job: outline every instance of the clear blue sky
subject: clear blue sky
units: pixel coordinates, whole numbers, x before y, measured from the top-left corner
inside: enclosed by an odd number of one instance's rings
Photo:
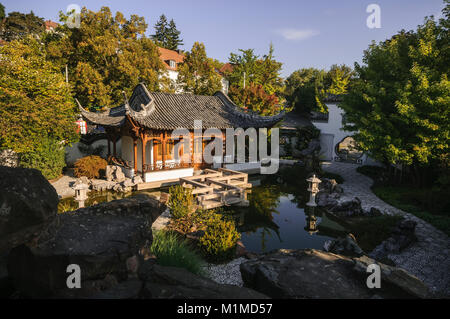
[[[252,48],[261,55],[267,52],[270,42],[274,44],[276,59],[283,63],[282,75],[287,76],[295,70],[304,67],[328,68],[335,63],[353,66],[355,61],[360,62],[364,51],[372,40],[379,41],[386,39],[402,29],[414,29],[417,25],[422,23],[425,16],[439,14],[444,5],[442,0],[314,0],[270,0],[189,0],[105,1],[83,0],[58,1],[42,0],[36,1],[0,0],[6,8],[6,12],[14,11],[27,12],[32,11],[43,18],[58,21],[58,11],[65,11],[69,4],[77,4],[96,11],[102,6],[109,6],[113,12],[120,11],[128,17],[133,13],[144,17],[149,26],[147,34],[153,33],[153,26],[162,13],[174,19],[185,43],[182,49],[189,50],[196,40],[205,43],[208,55],[226,63],[230,53],[242,49]],[[366,7],[373,2],[381,7],[381,29],[369,29],[366,25],[367,16]]]

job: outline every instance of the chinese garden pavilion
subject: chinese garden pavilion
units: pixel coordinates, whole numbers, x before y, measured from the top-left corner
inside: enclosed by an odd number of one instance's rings
[[[138,84],[134,90],[129,100],[125,97],[125,103],[104,112],[88,112],[79,104],[80,110],[83,117],[87,122],[104,127],[108,140],[108,155],[124,165],[125,173],[131,177],[138,173],[142,174],[145,182],[164,179],[192,176],[194,169],[205,167],[205,163],[193,163],[194,156],[201,156],[206,141],[196,144],[196,150],[193,149],[194,129],[194,120],[202,120],[202,129],[216,128],[221,130],[225,141],[225,129],[239,127],[245,129],[251,127],[257,128],[266,127],[271,127],[282,119],[283,113],[273,116],[261,116],[243,112],[223,92],[218,92],[211,96],[203,96],[186,93],[176,94],[157,92],[150,93],[144,84]],[[176,160],[172,153],[175,141],[171,137],[172,130],[179,128],[188,129],[191,135],[190,142],[190,152],[184,152],[181,147],[179,156]],[[116,144],[119,139],[122,139],[121,154],[116,153]],[[185,157],[189,154],[193,157],[189,160]],[[163,172],[167,172],[164,176]]]

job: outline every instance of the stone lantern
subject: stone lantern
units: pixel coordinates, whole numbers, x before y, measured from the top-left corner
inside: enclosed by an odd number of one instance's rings
[[[310,211],[306,214],[306,225],[304,228],[310,235],[314,235],[313,234],[318,232],[317,218],[314,214],[314,207],[310,207]]]
[[[317,206],[315,198],[317,194],[319,191],[319,185],[321,182],[321,180],[316,177],[315,174],[314,175],[306,180],[308,182],[309,186],[307,190],[310,192],[310,199],[308,203],[305,204],[308,206],[313,207]]]
[[[74,187],[75,192],[75,196],[74,200],[78,202],[78,206],[79,208],[83,208],[85,203],[85,199],[86,201],[88,198],[87,194],[89,187],[87,184],[81,183],[77,183]]]

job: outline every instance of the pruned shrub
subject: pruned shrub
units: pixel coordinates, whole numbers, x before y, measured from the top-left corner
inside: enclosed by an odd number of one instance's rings
[[[106,169],[107,164],[106,160],[98,156],[93,155],[91,156],[84,157],[77,160],[74,165],[74,176],[77,177],[85,176],[91,179],[94,178],[98,178],[103,175]]]
[[[193,207],[193,203],[194,199],[191,190],[183,187],[180,185],[176,185],[169,188],[169,194],[168,207],[171,215],[174,219],[178,219],[187,216],[191,211]]]
[[[207,227],[205,234],[199,239],[199,245],[207,258],[214,261],[223,261],[232,258],[235,253],[236,245],[240,238],[240,234],[236,229],[234,221],[230,219],[226,219],[219,214],[218,213],[209,215],[209,219],[205,222]]]
[[[31,148],[27,151],[20,154],[20,165],[29,168],[34,168],[40,170],[44,177],[48,179],[53,179],[59,177],[65,165],[65,151],[64,146],[60,144],[57,140],[49,137],[40,138],[40,143],[36,144],[34,148]]]

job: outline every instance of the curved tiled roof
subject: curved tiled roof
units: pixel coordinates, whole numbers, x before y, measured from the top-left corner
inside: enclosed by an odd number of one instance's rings
[[[83,110],[82,115],[90,121],[97,124],[109,126],[115,126],[122,125],[126,115],[128,115],[141,125],[149,128],[160,129],[168,129],[172,130],[178,128],[194,129],[194,120],[202,120],[202,128],[216,128],[220,129],[240,127],[244,128],[253,127],[257,128],[262,127],[268,127],[272,126],[282,119],[285,113],[281,113],[275,116],[261,116],[254,114],[242,112],[226,95],[221,92],[217,92],[212,96],[193,95],[188,93],[176,94],[157,92],[149,93],[144,84],[139,84],[135,89],[130,99],[123,105],[105,112],[99,113],[93,113]]]

